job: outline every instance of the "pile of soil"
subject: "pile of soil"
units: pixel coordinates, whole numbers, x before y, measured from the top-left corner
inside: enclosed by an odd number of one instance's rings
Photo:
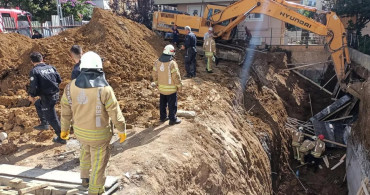
[[[19,34],[0,34],[0,80],[0,105],[5,109],[1,109],[0,126],[10,134],[10,138],[16,141],[24,134],[29,135],[34,125],[38,123],[37,116],[33,107],[27,99],[27,86],[29,82],[29,72],[32,68],[32,64],[29,58],[29,54],[36,51],[43,54],[45,62],[56,67],[63,80],[60,86],[61,92],[70,80],[73,62],[69,55],[69,50],[73,44],[81,45],[84,51],[94,51],[104,58],[104,69],[108,81],[113,88],[128,123],[145,126],[151,126],[154,122],[153,118],[157,119],[157,113],[153,112],[157,105],[156,97],[159,95],[150,91],[150,81],[152,66],[163,48],[163,42],[156,34],[145,27],[125,18],[116,16],[105,10],[95,9],[90,23],[81,27],[65,31],[56,36],[34,40]],[[29,140],[40,142],[44,140],[37,136],[30,135]],[[31,106],[30,108],[16,108]]]

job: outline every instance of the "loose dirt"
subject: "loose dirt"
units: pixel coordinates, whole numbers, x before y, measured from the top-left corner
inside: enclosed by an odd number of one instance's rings
[[[63,32],[57,36],[39,40],[32,40],[17,34],[0,34],[0,48],[0,106],[0,130],[8,133],[9,139],[0,146],[0,163],[5,163],[50,169],[79,171],[79,143],[72,137],[65,146],[52,144],[53,130],[39,132],[31,128],[39,122],[35,110],[27,100],[26,86],[28,82],[28,72],[32,67],[28,57],[31,51],[40,51],[45,57],[45,61],[55,66],[62,76],[63,82],[61,89],[68,83],[73,64],[68,55],[69,48],[74,44],[82,45],[84,51],[93,50],[105,58],[104,68],[109,82],[114,89],[121,107],[130,127],[127,142],[119,144],[116,135],[112,141],[112,155],[107,171],[109,175],[119,176],[123,184],[119,194],[271,194],[286,194],[287,190],[296,188],[288,186],[287,182],[295,179],[286,166],[290,161],[290,134],[284,127],[287,115],[307,120],[308,96],[304,88],[309,85],[288,72],[280,72],[286,65],[285,53],[256,54],[252,67],[251,76],[245,89],[240,84],[240,67],[234,63],[223,62],[215,68],[213,75],[205,73],[205,66],[202,59],[198,59],[198,73],[196,78],[183,81],[184,85],[183,91],[179,95],[179,109],[196,111],[197,115],[195,119],[184,119],[180,125],[172,126],[158,123],[158,113],[159,97],[158,91],[150,86],[150,75],[153,63],[159,56],[165,43],[142,25],[95,8],[92,21],[85,26]],[[182,51],[176,53],[181,73],[185,74]],[[67,151],[76,151],[67,155],[58,155]]]

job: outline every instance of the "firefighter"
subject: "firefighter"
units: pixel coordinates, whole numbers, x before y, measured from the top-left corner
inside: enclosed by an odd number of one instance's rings
[[[315,145],[312,151],[311,150],[311,154],[313,158],[315,171],[318,169],[318,166],[322,155],[325,150],[324,135],[321,134],[317,136],[319,137],[315,137]]]
[[[34,127],[35,129],[40,130],[49,130],[49,124],[52,126],[57,136],[53,140],[54,142],[64,144],[67,142],[60,138],[60,133],[61,129],[60,122],[56,113],[55,109],[55,105],[59,99],[59,85],[61,82],[61,78],[54,66],[48,65],[44,63],[42,55],[38,52],[33,52],[30,56],[32,62],[34,67],[30,72],[30,84],[28,92],[30,102],[34,103],[38,115],[42,124]],[[41,97],[36,100],[37,96]]]
[[[82,56],[80,65],[81,73],[76,79],[71,81],[65,88],[61,103],[61,115],[62,131],[61,135],[62,139],[68,140],[71,121],[73,121],[73,127],[75,136],[81,144],[80,162],[82,185],[89,188],[89,194],[100,194],[104,193],[105,173],[110,154],[110,146],[109,144],[113,134],[110,120],[119,132],[120,144],[126,139],[126,123],[112,88],[107,82],[103,71],[102,60],[98,54],[90,51],[86,53]]]
[[[174,61],[175,49],[172,45],[168,45],[164,48],[163,53],[159,59],[155,63],[153,67],[152,78],[153,76],[154,84],[152,84],[158,87],[160,94],[160,121],[164,122],[169,119],[169,125],[172,125],[181,123],[181,120],[176,117],[177,109],[177,92],[181,91],[182,87],[181,78],[177,63]],[[167,104],[169,113],[167,118]]]
[[[300,161],[302,165],[305,164],[305,156],[310,153],[310,152],[314,147],[315,145],[313,141],[306,139],[308,140],[305,140],[299,148]]]
[[[187,73],[184,77],[191,78],[196,76],[196,58],[197,52],[196,47],[197,39],[194,33],[192,32],[190,27],[186,25],[185,30],[187,35],[185,37],[185,43],[181,48],[183,51],[185,48],[185,68]]]
[[[204,35],[204,41],[206,41],[209,37],[213,35],[213,28],[211,27],[210,26],[208,30]]]
[[[299,149],[304,139],[303,131],[303,127],[299,127],[298,130],[293,133],[292,142],[294,157],[296,160],[300,160]]]
[[[203,47],[205,54],[207,63],[206,67],[206,71],[209,73],[213,73],[212,69],[212,65],[215,61],[216,51],[216,44],[212,34],[212,32],[204,42]]]
[[[82,48],[78,45],[73,45],[70,50],[70,55],[75,63],[76,63],[74,67],[73,68],[71,75],[71,80],[76,79],[79,75],[81,73],[80,68],[81,60],[80,62],[82,55]]]

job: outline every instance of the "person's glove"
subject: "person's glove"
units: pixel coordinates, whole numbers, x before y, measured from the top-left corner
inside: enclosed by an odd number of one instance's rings
[[[60,138],[64,140],[68,140],[69,138],[69,131],[61,131],[60,136]]]
[[[119,132],[118,135],[120,139],[120,143],[122,143],[126,140],[127,134],[126,135],[126,130],[123,132]]]

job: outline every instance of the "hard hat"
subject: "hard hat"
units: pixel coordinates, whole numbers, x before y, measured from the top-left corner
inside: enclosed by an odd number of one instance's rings
[[[100,56],[94,52],[90,51],[82,55],[81,59],[80,70],[85,69],[103,69],[102,60]]]
[[[298,129],[300,132],[303,131],[303,127],[300,126]]]
[[[210,31],[213,31],[213,28],[211,27],[210,26],[208,30]]]
[[[174,54],[175,56],[175,49],[173,45],[168,45],[164,48],[163,53],[164,54],[173,56]]]
[[[321,140],[324,140],[324,135],[321,134],[317,137]]]
[[[312,139],[316,141],[317,140],[317,136],[313,136]]]

